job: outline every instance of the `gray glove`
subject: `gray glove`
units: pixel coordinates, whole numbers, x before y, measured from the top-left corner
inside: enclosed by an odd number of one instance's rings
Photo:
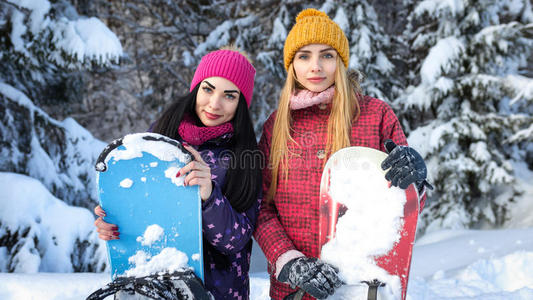
[[[298,287],[300,288],[313,297],[320,299],[324,299],[333,294],[336,288],[338,288],[342,285],[342,281],[338,278],[338,269],[316,258],[300,257],[292,260],[285,264],[280,272],[277,279],[282,282],[289,283],[293,289],[294,288]]]

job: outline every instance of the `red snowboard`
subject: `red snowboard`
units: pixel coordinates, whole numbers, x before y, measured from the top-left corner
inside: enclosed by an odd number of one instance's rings
[[[348,284],[333,295],[344,300],[348,297],[366,299],[369,287],[361,282],[371,282],[376,279],[385,284],[379,291],[383,291],[382,297],[389,299],[405,299],[419,210],[418,194],[413,184],[404,190],[391,186],[384,178],[386,171],[381,170],[381,163],[388,155],[375,149],[363,147],[349,147],[338,151],[331,156],[325,165],[320,186],[320,225],[321,258],[340,268],[340,276]]]

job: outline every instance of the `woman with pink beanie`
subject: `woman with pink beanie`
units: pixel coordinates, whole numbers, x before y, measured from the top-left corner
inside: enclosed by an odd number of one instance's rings
[[[261,167],[262,163],[248,109],[251,103],[254,84],[255,69],[246,57],[238,51],[224,49],[209,53],[202,58],[195,72],[188,94],[174,101],[162,114],[150,130],[180,141],[197,158],[180,170],[181,174],[188,174],[185,178],[185,185],[198,185],[202,201],[204,255],[205,287],[216,299],[249,299],[249,270],[253,236],[261,199]],[[100,217],[94,222],[100,238],[104,240],[119,239],[119,228],[102,220],[106,213],[98,206],[94,211]]]

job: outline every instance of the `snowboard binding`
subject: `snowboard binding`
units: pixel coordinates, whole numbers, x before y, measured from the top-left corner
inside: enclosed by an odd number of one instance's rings
[[[210,293],[206,291],[200,279],[196,276],[192,270],[187,270],[183,271],[178,271],[171,274],[157,275],[151,275],[143,277],[119,277],[104,287],[97,290],[87,297],[86,300],[102,300],[111,295],[115,295],[115,300],[139,299],[168,300],[212,300],[213,298]]]

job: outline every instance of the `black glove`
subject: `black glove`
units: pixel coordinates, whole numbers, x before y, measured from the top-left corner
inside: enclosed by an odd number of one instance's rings
[[[342,283],[338,276],[338,269],[316,258],[300,257],[292,260],[285,264],[279,274],[278,279],[279,281],[289,283],[293,289],[294,288],[298,287],[300,288],[310,295],[318,299],[324,299],[330,295],[333,295],[335,289],[340,287]]]
[[[398,186],[402,189],[406,189],[410,184],[415,183],[419,191],[421,191],[424,185],[428,188],[432,190],[433,186],[426,181],[427,173],[425,162],[419,153],[411,147],[405,146],[397,146],[392,140],[388,139],[384,143],[385,148],[389,154],[387,158],[382,162],[381,166],[383,170],[390,169],[386,174],[385,177],[394,186]]]

